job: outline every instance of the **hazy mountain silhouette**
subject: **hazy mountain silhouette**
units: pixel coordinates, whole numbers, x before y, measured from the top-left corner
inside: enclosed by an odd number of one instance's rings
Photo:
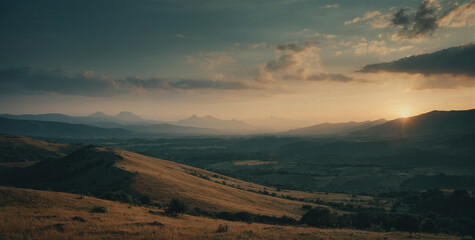
[[[213,135],[221,133],[215,129],[203,128],[183,126],[179,126],[165,123],[161,124],[139,125],[124,125],[123,128],[126,129],[137,132],[151,134],[163,134],[179,136],[202,135]]]
[[[132,113],[127,111],[123,111],[113,116],[104,114],[103,112],[97,112],[92,114],[88,116],[70,116],[58,113],[38,114],[13,115],[9,114],[0,114],[0,117],[8,118],[10,119],[29,120],[50,121],[77,124],[85,124],[95,126],[110,128],[115,128],[125,124],[153,124],[164,123],[160,121],[144,119]]]
[[[299,128],[303,127],[308,126],[314,122],[307,120],[296,120],[283,118],[272,116],[270,116],[270,117],[262,119],[247,119],[245,120],[246,122],[255,126],[258,128],[279,131],[284,131],[286,130]]]
[[[396,119],[367,129],[355,132],[354,134],[359,135],[381,136],[394,137],[417,136],[451,134],[471,134],[475,133],[475,109],[470,110],[452,111],[433,111],[412,117]]]
[[[382,119],[373,121],[355,122],[354,121],[341,123],[324,123],[307,127],[289,130],[284,134],[293,135],[311,136],[324,135],[343,135],[355,131],[368,128],[374,126],[381,124],[388,120]]]
[[[3,118],[0,117],[0,133],[25,135],[26,136],[52,138],[68,138],[77,139],[100,138],[119,138],[142,137],[169,136],[189,136],[225,134],[215,129],[210,129],[180,126],[169,124],[135,124],[125,125],[108,122],[99,122],[95,124],[99,125],[103,124],[107,127],[99,127],[83,124],[76,124],[61,122],[29,120],[23,120]],[[112,126],[117,126],[114,128],[109,128]]]
[[[248,124],[243,121],[235,120],[225,120],[219,119],[209,115],[202,117],[196,116],[198,115],[194,115],[188,118],[174,122],[173,124],[184,126],[196,127],[201,128],[223,129],[230,130],[237,130],[241,129],[245,130],[249,130],[254,128],[253,126]]]
[[[135,136],[136,134],[128,130],[115,128],[114,129],[102,128],[80,124],[75,124],[60,122],[46,121],[24,120],[9,119],[5,118],[0,118],[0,133],[17,134],[28,136],[52,138],[79,138],[77,139],[91,138],[126,137]]]

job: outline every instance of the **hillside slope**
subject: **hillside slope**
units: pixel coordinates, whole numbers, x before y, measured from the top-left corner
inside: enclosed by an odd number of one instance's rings
[[[470,110],[454,111],[433,111],[412,117],[396,119],[367,129],[355,132],[356,135],[399,137],[417,136],[440,135],[452,135],[475,134],[475,109]]]
[[[42,162],[26,168],[5,170],[0,177],[0,183],[29,188],[42,189],[51,189],[56,191],[86,193],[105,198],[110,198],[119,191],[127,193],[137,199],[145,196],[151,199],[152,203],[164,204],[173,198],[183,199],[192,206],[211,212],[218,212],[225,211],[234,212],[245,211],[256,214],[299,217],[305,212],[301,208],[302,202],[284,199],[260,194],[243,190],[248,189],[265,188],[254,184],[234,179],[199,169],[126,151],[88,146],[62,158]]]
[[[32,163],[46,160],[50,158],[58,158],[66,155],[74,151],[80,147],[80,145],[72,145],[68,144],[52,143],[17,135],[0,134],[0,165],[18,163],[18,164],[27,162]]]
[[[286,135],[312,136],[325,135],[342,135],[350,133],[350,132],[364,129],[378,125],[386,122],[385,118],[373,121],[355,122],[333,123],[324,123],[307,127],[294,129],[285,132]]]
[[[128,137],[136,135],[133,132],[122,129],[109,129],[96,127],[80,124],[74,124],[59,122],[28,120],[21,120],[2,118],[0,116],[0,133],[13,134],[17,134],[27,136],[53,138],[75,138],[79,139],[92,138],[121,137]]]
[[[184,215],[178,218],[163,216],[163,211],[154,207],[143,207],[72,194],[46,191],[13,188],[0,186],[0,235],[0,239],[36,239],[40,240],[61,239],[192,239],[200,240],[205,239],[318,239],[326,240],[331,239],[404,239],[408,238],[427,239],[461,239],[461,237],[451,236],[444,234],[433,235],[429,234],[393,232],[381,233],[344,229],[322,229],[299,226],[281,226],[239,222],[230,222],[222,220]],[[91,213],[90,210],[96,206],[106,207],[106,213]],[[218,225],[226,225],[230,228],[224,232],[217,232]]]

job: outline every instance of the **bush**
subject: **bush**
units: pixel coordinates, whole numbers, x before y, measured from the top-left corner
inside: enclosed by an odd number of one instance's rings
[[[332,223],[332,217],[331,213],[327,208],[319,207],[315,207],[315,208],[310,210],[305,214],[301,217],[301,222],[308,225],[308,226],[323,227],[330,227]]]
[[[218,233],[227,232],[229,227],[228,226],[227,224],[222,225],[221,223],[218,227],[217,231],[216,232]]]
[[[104,198],[109,200],[122,202],[125,203],[134,203],[134,201],[131,195],[121,190],[117,190],[119,191],[111,192],[107,192],[104,197]]]
[[[185,202],[181,200],[175,198],[171,200],[165,209],[165,214],[166,214],[170,216],[176,217],[182,214],[187,210],[187,206]]]
[[[92,213],[106,213],[107,211],[106,207],[100,206],[95,206],[89,211]]]

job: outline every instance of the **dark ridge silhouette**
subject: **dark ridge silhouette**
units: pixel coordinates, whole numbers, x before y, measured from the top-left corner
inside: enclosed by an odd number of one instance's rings
[[[454,111],[434,111],[416,116],[405,118],[401,118],[394,120],[363,130],[354,132],[355,135],[372,136],[401,137],[416,136],[442,135],[447,134],[451,135],[464,134],[473,134],[475,129],[475,109],[470,110]]]
[[[374,126],[381,124],[388,120],[382,119],[372,121],[356,122],[332,123],[324,123],[307,127],[289,130],[284,134],[293,135],[313,136],[324,135],[343,135],[355,131],[368,128]]]

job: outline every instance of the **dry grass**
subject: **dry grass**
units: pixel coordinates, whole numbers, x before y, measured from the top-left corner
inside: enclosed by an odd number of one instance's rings
[[[265,191],[278,196],[290,195],[294,198],[304,198],[310,200],[319,199],[325,202],[339,202],[367,206],[374,197],[357,195],[332,193],[314,193],[292,190],[280,190],[236,179],[200,169],[168,161],[142,155],[122,150],[115,150],[116,153],[122,156],[125,160],[117,162],[116,166],[124,170],[137,173],[132,189],[143,195],[147,195],[159,203],[166,203],[174,197],[188,201],[193,206],[212,212],[228,211],[232,212],[245,211],[255,214],[280,216],[285,215],[298,218],[305,212],[301,206],[308,204],[314,206],[318,204],[310,204],[306,202],[291,200],[260,194],[254,192]]]
[[[57,153],[61,155],[65,155],[65,152],[70,152],[69,148],[73,146],[69,144],[52,143],[39,140],[23,136],[18,135],[0,134],[0,146],[7,146],[10,148],[15,148],[20,149],[26,147],[35,147],[39,149],[43,149],[48,151]]]
[[[149,213],[150,210],[160,213],[159,209],[154,208],[131,206],[125,204],[70,194],[53,192],[0,187],[0,239],[107,239],[233,239],[335,239],[461,239],[457,237],[445,235],[411,234],[398,232],[378,233],[354,230],[336,229],[320,229],[314,228],[240,223],[185,215],[179,218],[173,218]],[[90,213],[89,210],[95,206],[103,206],[107,208],[107,213]],[[218,234],[217,230],[220,224],[229,226],[227,231]]]
[[[298,219],[304,212],[301,208],[305,203],[273,197],[246,191],[216,183],[212,179],[208,180],[192,175],[186,172],[193,172],[200,175],[213,176],[214,173],[183,165],[121,150],[115,150],[125,159],[116,163],[116,166],[128,171],[137,173],[132,188],[141,194],[150,196],[153,200],[157,200],[163,203],[167,202],[173,198],[177,198],[185,200],[193,207],[197,207],[212,212],[228,211],[233,212],[246,211],[255,214],[260,214],[272,216],[278,216],[287,215]],[[222,176],[229,182],[245,185],[257,185],[229,178]]]

